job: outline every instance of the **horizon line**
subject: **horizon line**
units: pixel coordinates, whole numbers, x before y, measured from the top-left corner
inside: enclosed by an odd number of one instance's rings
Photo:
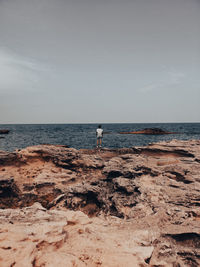
[[[43,123],[0,123],[0,125],[53,125],[58,124],[62,125],[67,124],[167,124],[184,123],[188,123],[186,124],[195,123],[200,123],[200,120],[199,122],[195,121],[187,122],[189,121],[184,122],[180,122],[179,121],[175,122],[61,122]]]

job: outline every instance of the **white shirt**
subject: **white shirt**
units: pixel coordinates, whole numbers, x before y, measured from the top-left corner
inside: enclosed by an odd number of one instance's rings
[[[97,138],[99,137],[102,138],[103,136],[103,129],[99,128],[96,130]]]

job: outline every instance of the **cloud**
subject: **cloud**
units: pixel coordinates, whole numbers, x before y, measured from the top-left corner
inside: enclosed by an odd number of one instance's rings
[[[144,93],[150,92],[161,89],[165,89],[167,87],[168,89],[173,88],[177,85],[182,83],[186,75],[183,72],[175,70],[176,69],[170,69],[166,70],[165,66],[164,68],[165,69],[156,75],[156,76],[160,78],[154,79],[156,81],[148,83],[142,87],[138,89],[139,92]]]
[[[0,93],[6,93],[13,92],[30,91],[36,88],[41,76],[40,73],[49,70],[45,65],[28,58],[24,57],[13,52],[7,49],[0,48],[0,74],[1,72],[0,81]]]
[[[155,90],[153,89],[157,89],[159,86],[160,85],[155,83],[152,83],[148,84],[138,90],[142,93],[146,93]]]
[[[173,85],[177,84],[180,84],[185,76],[185,74],[179,71],[173,69],[168,72],[169,78],[169,83],[171,84],[175,84]]]

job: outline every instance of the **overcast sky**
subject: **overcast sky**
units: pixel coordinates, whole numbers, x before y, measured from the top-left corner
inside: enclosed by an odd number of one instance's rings
[[[0,0],[0,123],[71,123],[114,122],[200,122],[200,0]]]

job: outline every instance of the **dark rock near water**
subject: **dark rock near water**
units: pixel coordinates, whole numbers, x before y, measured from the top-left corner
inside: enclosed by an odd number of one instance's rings
[[[11,131],[10,130],[4,129],[0,129],[0,134],[7,134]]]
[[[174,132],[169,132],[161,129],[159,128],[145,128],[145,129],[137,131],[127,132],[120,132],[120,134],[139,134],[154,135],[158,135],[173,134],[178,134]]]

